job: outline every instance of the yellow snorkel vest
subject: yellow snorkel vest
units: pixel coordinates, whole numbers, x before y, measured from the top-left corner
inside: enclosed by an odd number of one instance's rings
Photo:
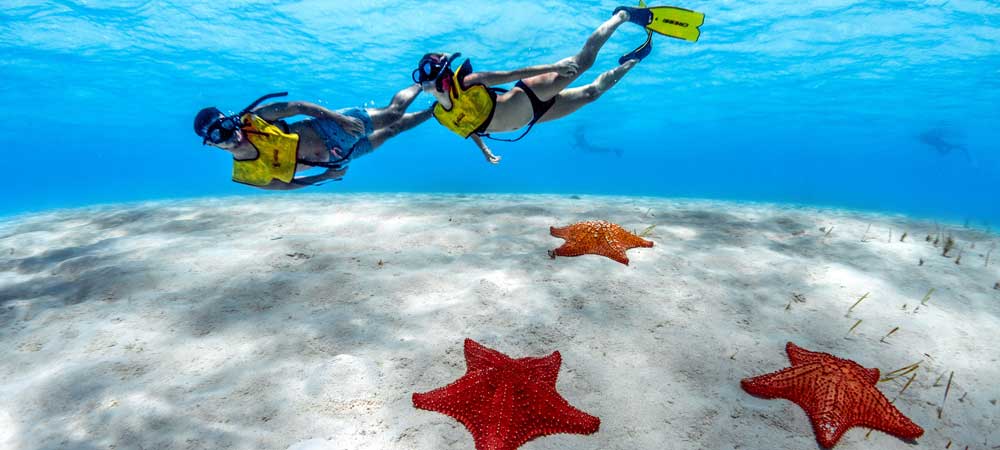
[[[434,107],[434,117],[445,127],[464,138],[468,138],[473,133],[485,131],[493,116],[496,105],[496,94],[481,83],[464,90],[461,80],[473,69],[468,58],[452,76],[452,86],[449,95],[452,105],[450,111],[437,102]]]
[[[254,186],[267,186],[273,179],[288,183],[294,178],[298,156],[299,135],[286,133],[276,126],[253,114],[245,114],[241,119],[243,125],[242,129],[250,143],[254,146],[258,154],[256,158],[251,160],[233,160],[233,181]]]

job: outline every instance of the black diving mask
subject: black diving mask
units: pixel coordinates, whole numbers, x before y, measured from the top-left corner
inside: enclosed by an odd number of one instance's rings
[[[238,118],[231,116],[221,117],[208,126],[203,137],[203,145],[210,143],[217,145],[229,141],[233,136],[239,127]]]
[[[411,75],[414,83],[422,83],[432,81],[436,84],[452,62],[461,56],[461,53],[455,53],[449,57],[442,54],[429,54],[424,56],[421,60],[417,69],[414,70]]]

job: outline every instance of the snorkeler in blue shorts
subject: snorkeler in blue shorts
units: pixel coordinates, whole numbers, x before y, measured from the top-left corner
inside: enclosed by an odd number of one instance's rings
[[[197,115],[194,122],[194,131],[203,139],[203,143],[228,151],[233,155],[233,181],[269,190],[290,190],[340,179],[345,175],[349,162],[371,152],[389,139],[426,121],[432,114],[431,110],[405,114],[406,110],[421,91],[420,85],[413,85],[397,93],[386,108],[350,108],[333,111],[313,103],[296,101],[278,102],[257,107],[263,100],[286,95],[286,93],[270,94],[259,99],[238,114],[227,116],[215,107],[204,108]],[[315,168],[327,169],[322,174],[296,177],[296,173]],[[297,115],[310,116],[307,120],[289,123],[282,120]]]

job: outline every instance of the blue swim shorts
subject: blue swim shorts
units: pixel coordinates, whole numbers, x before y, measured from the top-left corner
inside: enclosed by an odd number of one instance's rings
[[[350,136],[337,122],[330,119],[313,119],[310,124],[329,149],[334,150],[344,156],[350,155],[345,162],[352,160],[369,153],[373,150],[368,137],[374,130],[372,120],[364,108],[346,108],[335,111],[341,114],[361,120],[364,124],[365,136]],[[331,155],[332,160],[336,160],[336,155]]]

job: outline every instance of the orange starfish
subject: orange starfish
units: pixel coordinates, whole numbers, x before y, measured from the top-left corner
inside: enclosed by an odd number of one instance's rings
[[[561,361],[559,351],[544,357],[530,357],[515,359],[466,338],[464,345],[467,373],[451,384],[426,393],[416,393],[411,397],[415,407],[448,415],[462,423],[472,433],[476,450],[515,450],[527,441],[543,436],[560,433],[592,434],[599,429],[600,420],[573,407],[556,391],[556,383]]]
[[[834,446],[848,429],[858,425],[882,431],[903,439],[915,439],[923,434],[923,429],[902,414],[875,386],[880,376],[879,369],[867,369],[850,360],[841,359],[826,353],[806,351],[790,342],[785,347],[792,366],[777,372],[741,380],[741,386],[747,393],[764,398],[783,398],[798,404],[810,418],[818,441],[825,449]]]
[[[602,255],[626,265],[630,263],[625,251],[633,248],[642,247],[646,248],[653,247],[653,243],[625,230],[619,225],[603,221],[588,221],[560,228],[550,227],[550,235],[567,240],[562,246],[549,252],[549,257],[563,256],[568,257],[589,254]]]

